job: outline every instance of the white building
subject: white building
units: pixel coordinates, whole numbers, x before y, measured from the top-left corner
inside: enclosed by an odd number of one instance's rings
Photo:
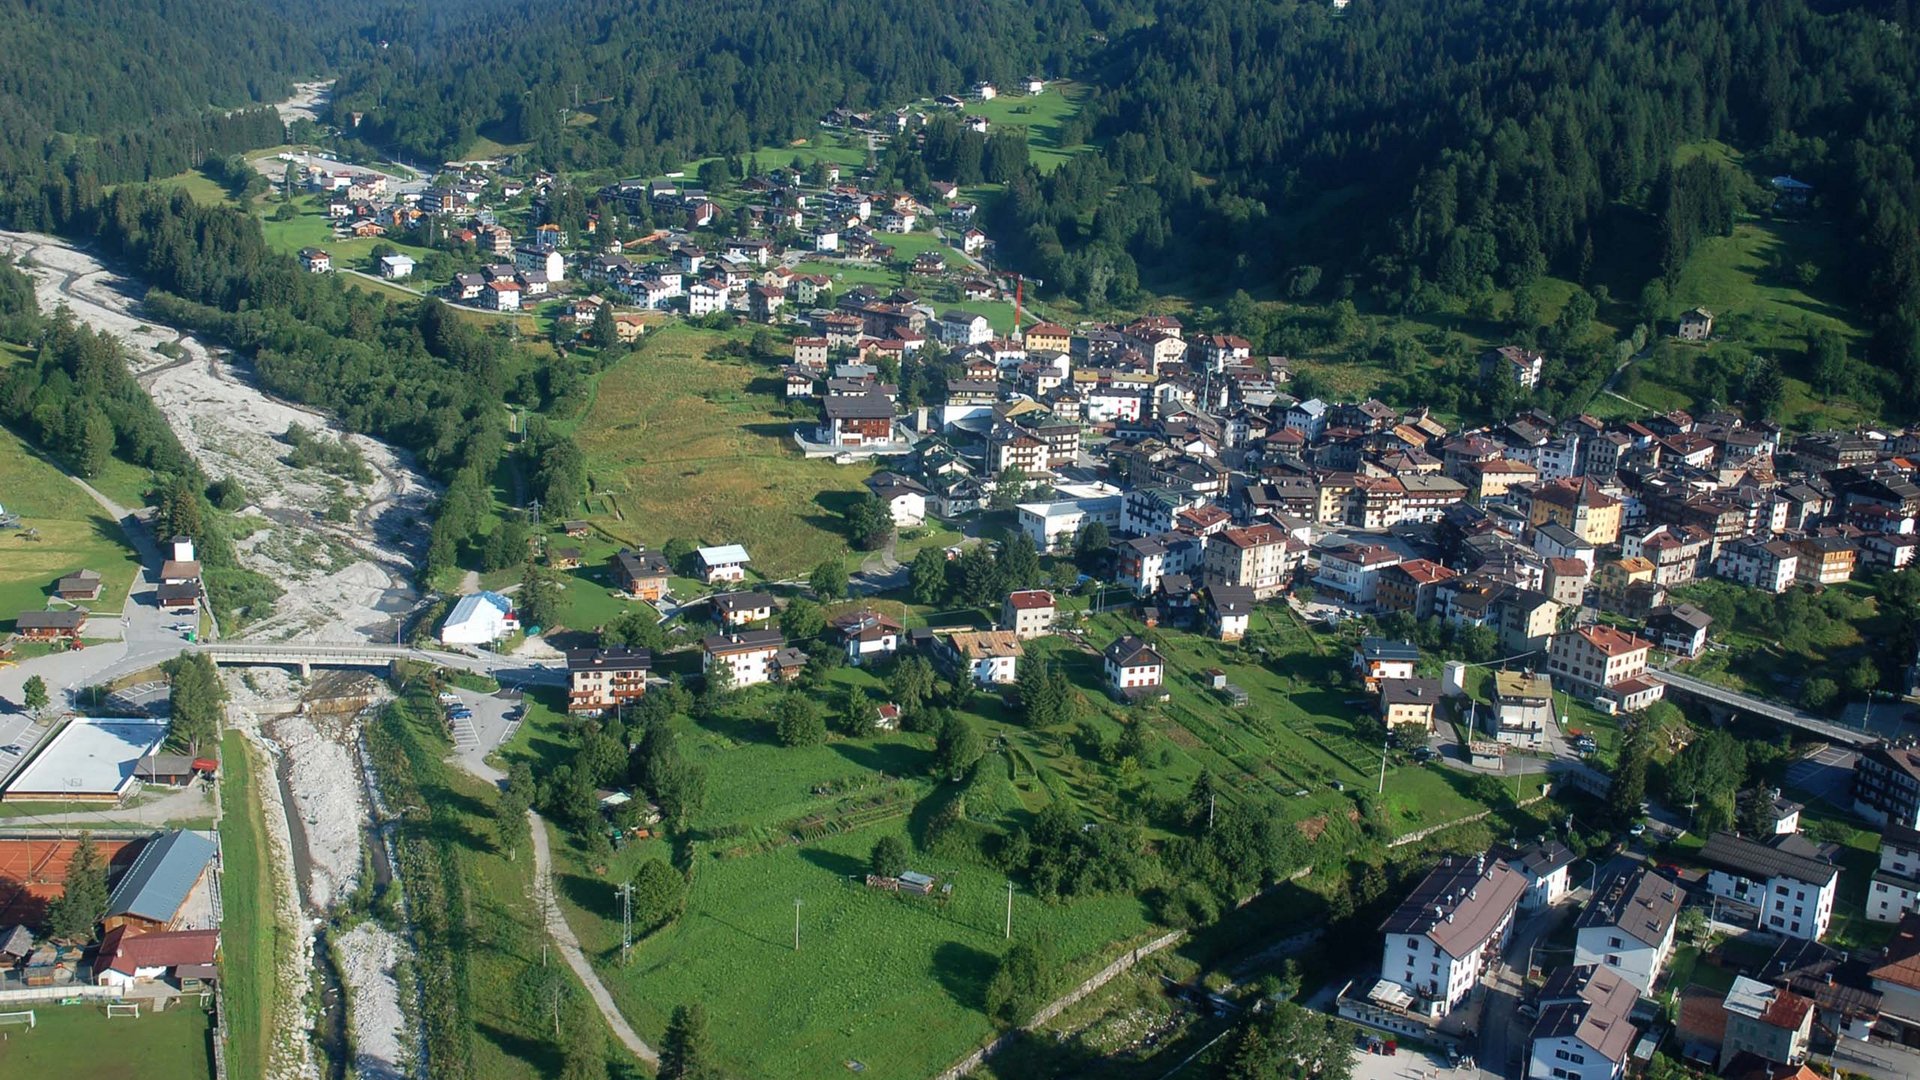
[[[1730,921],[1735,914],[1751,918],[1762,931],[1816,941],[1827,932],[1838,887],[1839,869],[1819,856],[1818,847],[1797,834],[1774,837],[1766,844],[1725,831],[1712,834],[1699,856],[1710,868],[1706,888],[1719,902],[1720,919]]]
[[[942,640],[946,656],[957,672],[964,672],[979,686],[989,686],[1013,683],[1017,679],[1019,659],[1023,656],[1023,646],[1014,630],[957,631]]]
[[[1313,583],[1363,611],[1371,609],[1376,604],[1378,583],[1382,571],[1403,561],[1398,553],[1385,545],[1364,544],[1346,544],[1322,550]]]
[[[1069,549],[1075,538],[1084,526],[1097,522],[1112,530],[1119,527],[1124,499],[1118,495],[1111,495],[1037,503],[1023,503],[1016,506],[1021,531],[1042,552],[1054,552]]]
[[[403,279],[411,276],[415,268],[415,261],[405,254],[395,254],[381,257],[379,264],[380,277],[387,279]]]
[[[512,635],[521,628],[510,599],[498,593],[484,591],[462,596],[444,622],[440,634],[441,643],[449,645],[488,645]]]
[[[1413,998],[1410,1010],[1432,1018],[1444,1017],[1467,998],[1485,970],[1497,960],[1527,881],[1503,863],[1482,855],[1471,859],[1448,856],[1408,896],[1380,928],[1384,936],[1381,970],[1383,980],[1397,985]]]
[[[708,585],[723,582],[738,582],[744,580],[745,568],[751,560],[743,546],[736,544],[698,548],[696,555],[702,578]]]
[[[1920,832],[1899,824],[1887,824],[1882,834],[1878,869],[1874,872],[1866,901],[1866,917],[1872,921],[1897,922],[1907,913],[1920,911]]]
[[[514,268],[519,271],[534,271],[544,273],[549,283],[556,285],[565,282],[565,258],[556,250],[546,250],[530,247],[516,248],[514,259]]]
[[[1115,640],[1103,653],[1103,666],[1111,690],[1122,697],[1132,697],[1140,694],[1156,692],[1164,683],[1165,659],[1142,639],[1129,635]]]
[[[927,489],[915,480],[894,472],[884,471],[867,478],[866,486],[888,512],[894,524],[900,527],[910,527],[922,524],[925,518]]]
[[[1555,969],[1541,990],[1538,1004],[1540,1012],[1531,1037],[1527,1077],[1531,1080],[1617,1080],[1624,1075],[1629,1052],[1638,1033],[1629,1019],[1639,994],[1632,985],[1607,969],[1588,966],[1572,966]]]
[[[936,339],[945,345],[961,347],[984,344],[992,340],[993,332],[991,324],[984,316],[961,310],[953,310],[941,314],[933,328]]]
[[[1573,851],[1558,841],[1544,839],[1538,843],[1505,856],[1506,864],[1525,878],[1527,887],[1518,908],[1523,912],[1538,911],[1556,904],[1565,897],[1569,889],[1570,867],[1575,860]]]
[[[1575,964],[1602,967],[1632,984],[1641,994],[1650,996],[1671,955],[1679,911],[1684,897],[1678,884],[1642,866],[1610,878],[1581,913],[1577,922]]]
[[[686,289],[689,316],[696,318],[728,311],[729,291],[703,282],[698,282]]]
[[[726,666],[730,673],[732,687],[745,687],[767,682],[773,675],[773,658],[785,645],[785,639],[778,630],[749,630],[709,637],[703,640],[702,670],[709,673],[717,664]]]

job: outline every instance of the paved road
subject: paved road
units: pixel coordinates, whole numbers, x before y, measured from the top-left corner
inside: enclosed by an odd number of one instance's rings
[[[1864,745],[1875,741],[1875,736],[1837,725],[1790,706],[1744,694],[1672,670],[1660,669],[1654,675],[1674,689],[1711,702],[1727,705],[1747,713],[1808,731],[1838,743],[1853,746]]]
[[[585,986],[596,1006],[620,1042],[638,1058],[650,1065],[659,1065],[659,1054],[641,1039],[622,1015],[604,984],[586,959],[577,939],[554,898],[550,845],[545,823],[538,814],[530,810],[528,816],[534,849],[537,901],[541,906],[549,933],[553,936],[563,957]]]

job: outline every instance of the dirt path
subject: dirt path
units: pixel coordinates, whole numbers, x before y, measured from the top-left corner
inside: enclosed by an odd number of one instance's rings
[[[545,823],[537,813],[528,810],[535,859],[536,899],[542,910],[548,929],[568,964],[586,987],[595,1005],[619,1041],[638,1058],[650,1065],[659,1065],[659,1054],[641,1039],[622,1015],[606,987],[585,957],[577,938],[567,923],[553,895],[551,855]]]

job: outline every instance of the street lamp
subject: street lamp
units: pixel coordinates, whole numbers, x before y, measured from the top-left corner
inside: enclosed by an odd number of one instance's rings
[[[1596,891],[1597,879],[1597,871],[1598,865],[1596,861],[1589,857],[1576,860],[1576,862],[1585,862],[1589,864],[1590,868],[1589,896],[1591,897]]]

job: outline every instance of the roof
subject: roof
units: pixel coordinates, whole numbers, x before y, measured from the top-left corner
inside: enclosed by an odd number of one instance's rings
[[[1380,637],[1363,637],[1357,652],[1366,660],[1405,661],[1418,661],[1421,655],[1418,647],[1409,642]]]
[[[1746,838],[1723,830],[1710,836],[1700,854],[1701,859],[1713,867],[1754,880],[1782,877],[1822,887],[1835,879],[1839,869],[1831,862]]]
[[[749,591],[745,592],[727,592],[715,594],[710,600],[717,611],[729,613],[751,611],[773,607],[775,603],[774,598],[764,593]]]
[[[1578,628],[1574,631],[1595,648],[1610,657],[1650,648],[1651,643],[1602,623]]]
[[[1439,680],[1430,678],[1384,679],[1380,684],[1380,693],[1383,706],[1406,705],[1435,705],[1442,696]]]
[[[1505,865],[1482,855],[1472,859],[1449,856],[1423,879],[1380,926],[1384,934],[1425,935],[1452,957],[1464,957],[1487,941],[1517,905],[1528,884],[1524,878]]]
[[[1557,870],[1571,865],[1576,860],[1573,851],[1558,840],[1546,840],[1510,854],[1506,860],[1508,864],[1531,880],[1538,880]]]
[[[1436,562],[1423,559],[1407,560],[1388,569],[1387,573],[1397,573],[1409,579],[1417,586],[1421,586],[1443,582],[1457,576],[1457,572]]]
[[[1120,667],[1133,667],[1164,664],[1164,659],[1144,640],[1128,634],[1116,640],[1105,649],[1103,654],[1106,660]]]
[[[129,915],[157,922],[171,921],[216,853],[215,843],[196,833],[175,830],[145,844],[133,864],[122,877],[110,897],[107,916]]]
[[[1736,976],[1724,1002],[1724,1008],[1730,1014],[1741,1015],[1772,1027],[1793,1030],[1798,1029],[1806,1020],[1813,1007],[1811,1000],[1787,990],[1776,988],[1744,976]]]
[[[972,660],[1019,657],[1025,652],[1016,632],[1008,630],[957,631],[948,638],[952,648],[966,658]]]
[[[751,561],[745,548],[737,543],[717,546],[699,548],[696,553],[701,563],[708,567],[736,564],[743,564]]]
[[[143,969],[212,965],[218,952],[219,931],[212,929],[140,934],[121,925],[108,933],[94,962],[95,977],[109,970],[130,976]]]
[[[1214,539],[1241,548],[1246,548],[1284,543],[1288,538],[1287,532],[1273,525],[1262,524],[1241,528],[1230,528],[1222,531]]]
[[[1215,616],[1247,615],[1255,605],[1255,592],[1251,587],[1230,585],[1211,585],[1206,589]]]
[[[869,392],[860,394],[847,394],[829,397],[823,403],[827,418],[831,420],[850,419],[891,419],[894,415],[894,403],[882,394]]]
[[[23,630],[37,629],[58,630],[76,630],[85,623],[89,613],[82,610],[69,610],[67,611],[22,611],[16,618],[16,628]]]
[[[615,671],[649,671],[653,661],[648,649],[622,646],[597,649],[573,649],[566,652],[568,671],[595,669]]]
[[[623,572],[634,578],[664,577],[669,574],[670,568],[663,555],[654,552],[623,550],[615,554],[615,560]],[[568,523],[570,528],[575,523]]]
[[[1886,955],[1880,964],[1869,972],[1874,980],[1883,980],[1911,989],[1920,990],[1920,914],[1909,913],[1902,916],[1894,938],[1886,947]]]
[[[1647,945],[1659,948],[1673,928],[1683,901],[1683,893],[1677,883],[1642,866],[1609,879],[1605,887],[1582,911],[1576,924],[1579,929],[1602,927],[1616,928]]]
[[[1713,622],[1712,616],[1692,604],[1680,603],[1658,609],[1652,614],[1655,620],[1675,620],[1695,630],[1706,630]]]
[[[1552,1005],[1542,1009],[1534,1031],[1534,1038],[1575,1038],[1614,1063],[1623,1062],[1638,1031],[1628,1020],[1628,1014],[1583,1000]]]
[[[492,607],[502,615],[510,614],[513,610],[512,602],[501,594],[489,591],[482,591],[461,597],[447,617],[445,625],[451,626],[460,625],[473,620],[481,615],[483,607]]]
[[[1006,601],[1007,605],[1015,610],[1035,610],[1055,607],[1055,600],[1051,592],[1044,590],[1021,590],[1010,593]]]
[[[1494,673],[1494,694],[1496,703],[1502,700],[1523,700],[1532,701],[1549,699],[1552,692],[1552,683],[1549,674],[1528,671],[1499,671]]]
[[[785,637],[777,630],[748,630],[730,634],[709,636],[702,641],[703,650],[713,655],[727,655],[764,650],[777,650],[785,646]]]

